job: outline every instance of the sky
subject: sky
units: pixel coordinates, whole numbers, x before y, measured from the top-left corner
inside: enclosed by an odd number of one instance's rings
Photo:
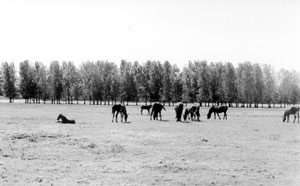
[[[253,63],[270,64],[278,69],[282,68],[300,71],[300,1],[293,0],[172,0],[56,0],[0,0],[0,62],[13,62],[18,63],[25,60],[40,61],[49,64],[52,60],[67,61],[72,61],[79,65],[84,61],[106,60],[118,63],[123,59],[134,62],[138,61],[142,63],[148,60],[170,61],[182,68],[191,60],[206,60],[210,62],[232,62],[236,67],[238,63],[249,61]]]

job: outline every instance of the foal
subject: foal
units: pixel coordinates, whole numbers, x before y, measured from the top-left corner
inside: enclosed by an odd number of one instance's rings
[[[150,110],[152,106],[153,105],[143,105],[139,108],[141,108],[141,116],[143,111],[143,110],[147,110],[148,112],[148,114],[150,114]]]

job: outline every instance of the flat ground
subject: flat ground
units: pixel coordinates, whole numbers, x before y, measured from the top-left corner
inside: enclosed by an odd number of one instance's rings
[[[167,111],[163,111],[163,121],[151,121],[145,110],[144,115],[140,114],[139,106],[128,106],[129,118],[129,123],[112,123],[111,106],[69,105],[59,105],[43,104],[39,105],[18,103],[10,104],[0,103],[0,185],[108,185],[231,185],[258,185],[271,186],[300,185],[300,123],[282,123],[282,117],[283,109],[278,108],[274,109],[262,108],[255,109],[239,108],[229,108],[227,120],[206,120],[207,108],[201,108],[201,122],[175,122],[175,113],[173,107],[166,107]],[[63,125],[55,122],[59,113],[65,114],[68,118],[77,120],[75,125]]]

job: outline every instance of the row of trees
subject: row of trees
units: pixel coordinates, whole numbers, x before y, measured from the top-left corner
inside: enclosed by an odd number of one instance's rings
[[[32,63],[28,60],[19,63],[19,70],[17,75],[14,63],[3,62],[0,79],[0,83],[1,89],[0,93],[9,98],[11,103],[15,97],[23,97],[26,103],[32,102],[39,103],[50,99],[52,103],[58,103],[62,100],[69,104],[79,100],[87,101],[91,104],[109,104],[116,101],[133,101],[137,102],[141,101],[148,102],[158,101],[165,102],[169,104],[179,101],[188,102],[199,102],[200,104],[219,103],[227,103],[231,106],[233,104],[250,107],[258,107],[259,103],[269,104],[269,106],[276,103],[287,104],[295,104],[299,102],[300,97],[299,72],[295,71],[288,71],[283,69],[276,73],[272,66],[267,64],[262,65],[249,62],[240,63],[237,67],[230,63],[199,61],[191,61],[181,70],[175,65],[167,61],[163,63],[156,61],[147,61],[146,63],[130,62],[122,60],[119,67],[114,62],[102,61],[87,61],[82,63],[78,69],[73,62],[62,62],[54,61],[50,63],[49,67],[40,62]]]

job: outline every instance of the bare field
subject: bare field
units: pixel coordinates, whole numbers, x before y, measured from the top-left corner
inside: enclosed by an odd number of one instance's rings
[[[175,121],[174,107],[166,107],[167,111],[163,111],[163,121],[151,121],[145,110],[144,115],[140,114],[139,106],[128,106],[129,123],[112,123],[111,106],[69,105],[45,105],[23,104],[19,103],[11,104],[0,103],[0,185],[94,185],[206,185],[210,186],[219,185],[278,186],[289,185],[295,186],[300,184],[300,123],[282,123],[282,117],[283,109],[266,109],[228,108],[228,120],[206,120],[207,108],[201,108],[201,122],[185,122],[179,123]],[[59,113],[63,113],[70,119],[76,119],[76,125],[63,125],[55,122]]]

